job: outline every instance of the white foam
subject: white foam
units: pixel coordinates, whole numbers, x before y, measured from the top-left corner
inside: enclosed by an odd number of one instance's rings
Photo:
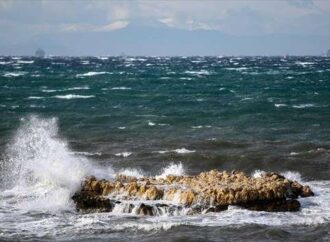
[[[123,174],[121,175],[131,176],[139,178],[144,177],[144,175],[142,171],[138,169],[130,168],[125,168],[127,169],[122,169],[117,172],[117,174]]]
[[[58,95],[54,96],[54,98],[63,99],[82,99],[93,98],[96,96],[92,95],[80,95],[72,94],[68,94],[66,95]]]
[[[131,153],[133,152],[123,152],[119,153],[114,154],[119,157],[127,157],[133,154]]]
[[[77,74],[76,77],[88,77],[98,75],[111,74],[108,72],[103,72],[105,71],[101,72],[95,72],[91,71],[93,72],[89,72],[81,74]]]
[[[260,170],[256,170],[252,173],[252,177],[257,178],[261,177],[262,175],[262,174],[266,173],[264,171]]]

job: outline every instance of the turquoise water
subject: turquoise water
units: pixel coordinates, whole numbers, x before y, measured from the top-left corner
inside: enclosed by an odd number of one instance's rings
[[[211,169],[241,169],[248,173],[260,170],[282,172],[293,172],[305,181],[315,183],[316,189],[326,189],[330,175],[329,163],[330,151],[330,58],[320,57],[128,57],[53,57],[42,59],[27,57],[0,57],[0,146],[2,169],[1,178],[3,191],[20,186],[8,178],[10,174],[31,187],[31,179],[37,184],[42,178],[32,175],[26,178],[27,174],[40,172],[39,167],[47,164],[40,170],[48,175],[47,182],[59,182],[62,170],[73,176],[70,169],[77,169],[77,164],[88,163],[88,172],[100,174],[125,171],[131,174],[156,175],[171,164],[180,164],[185,174],[192,174]],[[47,238],[68,239],[80,235],[82,239],[99,238],[121,238],[126,232],[128,237],[133,235],[143,240],[143,233],[165,239],[166,234],[181,233],[183,237],[216,240],[217,233],[225,229],[227,238],[251,238],[253,229],[257,239],[283,239],[293,236],[328,236],[330,214],[322,210],[316,223],[309,223],[316,215],[303,222],[300,229],[307,230],[305,234],[288,225],[284,215],[276,222],[262,223],[263,217],[253,221],[250,214],[244,214],[243,225],[236,224],[234,228],[228,229],[234,222],[229,220],[221,224],[208,224],[208,217],[196,218],[185,218],[179,222],[174,218],[157,221],[140,218],[146,225],[142,229],[134,225],[135,218],[114,218],[123,227],[110,235],[105,231],[95,230],[100,236],[83,233],[80,228],[72,234],[63,232],[61,228],[66,226],[71,227],[76,215],[73,208],[65,205],[65,210],[71,215],[63,215],[68,221],[60,217],[60,228],[50,226],[38,232],[11,228],[14,222],[9,220],[0,229],[0,238],[19,239]],[[113,217],[87,217],[82,223],[92,227],[99,221],[109,223]],[[3,209],[13,203],[11,199],[22,196],[10,190],[4,199]],[[46,169],[60,160],[67,163],[54,166],[64,168],[55,174]],[[199,227],[201,234],[194,234],[194,226],[199,226],[199,218],[206,223],[205,227]],[[52,208],[41,216],[57,215],[59,211]],[[207,230],[211,237],[202,237]],[[36,209],[23,210],[28,213]],[[233,217],[238,216],[235,209]],[[57,224],[51,219],[47,222]]]

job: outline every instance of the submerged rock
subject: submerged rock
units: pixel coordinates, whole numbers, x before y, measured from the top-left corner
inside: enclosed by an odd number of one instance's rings
[[[283,176],[276,173],[265,173],[258,177],[251,177],[246,175],[240,171],[234,171],[230,173],[223,171],[212,170],[208,172],[203,172],[195,176],[178,176],[170,175],[165,178],[148,177],[140,178],[122,175],[117,176],[114,180],[110,181],[104,180],[98,180],[94,177],[87,178],[82,184],[81,189],[72,197],[79,211],[89,212],[94,211],[108,212],[113,211],[117,204],[124,202],[129,205],[129,212],[133,212],[138,215],[156,215],[165,213],[172,214],[176,212],[184,210],[186,214],[190,214],[214,212],[222,211],[227,209],[229,205],[234,205],[252,210],[273,212],[288,211],[298,211],[300,207],[300,203],[295,199],[299,197],[306,197],[314,195],[309,186],[304,186],[296,181],[292,181],[287,179]]]

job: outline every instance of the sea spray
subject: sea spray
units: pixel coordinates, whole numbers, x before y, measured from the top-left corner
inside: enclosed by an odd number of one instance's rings
[[[155,177],[158,179],[161,178],[166,178],[166,176],[170,175],[174,175],[178,176],[186,174],[182,163],[180,162],[178,163],[171,163],[163,169],[161,174]]]
[[[26,206],[31,207],[31,209],[51,209],[55,207],[67,208],[71,203],[71,196],[79,187],[82,180],[88,175],[93,175],[110,179],[115,174],[111,168],[102,169],[92,164],[86,157],[74,154],[69,148],[67,142],[58,136],[58,120],[55,118],[42,118],[33,115],[26,118],[21,118],[21,124],[11,142],[7,147],[1,171],[1,176],[4,180],[3,183],[6,194],[10,194],[16,197],[18,202],[17,207]]]

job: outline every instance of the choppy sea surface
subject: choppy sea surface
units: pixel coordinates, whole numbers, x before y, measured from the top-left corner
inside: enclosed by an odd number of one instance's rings
[[[330,58],[320,57],[83,57],[52,57],[41,59],[30,57],[0,57],[0,240],[20,240],[43,241],[52,240],[171,241],[222,241],[235,240],[258,241],[330,241]],[[303,208],[298,212],[271,213],[250,211],[231,206],[228,211],[198,215],[188,215],[181,213],[174,215],[165,214],[153,217],[128,214],[119,209],[110,213],[78,214],[70,198],[77,189],[85,176],[95,175],[99,178],[111,179],[117,174],[141,176],[176,174],[194,174],[211,169],[242,169],[248,174],[257,174],[261,171],[276,171],[310,186],[317,196],[299,199]]]

